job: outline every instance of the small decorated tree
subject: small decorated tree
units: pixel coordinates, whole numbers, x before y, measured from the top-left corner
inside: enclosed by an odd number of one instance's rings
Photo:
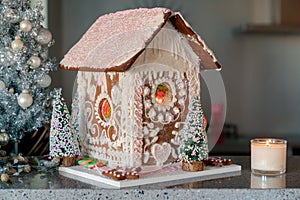
[[[200,98],[197,96],[192,99],[191,108],[190,106],[189,111],[182,133],[184,138],[183,143],[179,146],[180,157],[182,160],[183,166],[182,164],[183,170],[190,171],[199,171],[203,169],[203,165],[202,160],[208,157],[208,144],[206,132],[205,128],[206,128],[203,111],[201,105]]]
[[[76,156],[80,155],[79,148],[78,144],[77,137],[74,136],[71,125],[70,120],[70,114],[65,102],[63,98],[61,89],[55,89],[53,108],[51,121],[50,136],[50,156],[56,158],[62,158],[62,166],[70,166],[75,165],[76,160]]]

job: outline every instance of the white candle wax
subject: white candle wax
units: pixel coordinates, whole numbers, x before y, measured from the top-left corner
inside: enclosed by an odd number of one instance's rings
[[[275,139],[261,138],[263,139],[257,139],[251,140],[251,166],[252,170],[269,171],[284,173],[286,169],[286,142],[285,140]]]

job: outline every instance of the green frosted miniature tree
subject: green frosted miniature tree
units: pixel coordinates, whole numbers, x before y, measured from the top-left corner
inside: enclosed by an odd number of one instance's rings
[[[182,144],[180,145],[179,150],[180,156],[179,156],[183,161],[188,162],[195,161],[199,161],[203,159],[208,157],[208,144],[205,126],[203,110],[201,105],[200,98],[197,96],[192,99],[192,100],[188,115],[183,128],[182,133],[184,139]]]

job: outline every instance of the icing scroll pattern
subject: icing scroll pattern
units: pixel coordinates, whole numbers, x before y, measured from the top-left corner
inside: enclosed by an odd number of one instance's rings
[[[142,164],[142,157],[143,137],[143,111],[143,92],[144,94],[141,78],[137,73],[136,78],[136,87],[134,97],[134,130],[135,134],[134,143],[134,158],[135,166],[141,166]]]

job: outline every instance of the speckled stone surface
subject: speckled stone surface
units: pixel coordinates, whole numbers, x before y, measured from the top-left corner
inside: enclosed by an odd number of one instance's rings
[[[289,157],[287,164],[287,173],[283,176],[268,178],[253,176],[250,171],[250,157],[245,156],[237,157],[232,157],[235,163],[242,165],[242,171],[240,175],[235,175],[231,177],[223,178],[219,178],[211,180],[198,180],[192,179],[184,183],[180,183],[176,182],[172,184],[168,183],[167,185],[159,184],[121,189],[106,189],[100,188],[64,177],[56,173],[50,173],[46,174],[33,172],[19,177],[11,177],[12,184],[8,185],[1,183],[0,199],[90,199],[180,199],[203,199],[210,200],[244,199],[248,200],[257,199],[270,199],[274,200],[281,199],[300,199],[300,157]]]

